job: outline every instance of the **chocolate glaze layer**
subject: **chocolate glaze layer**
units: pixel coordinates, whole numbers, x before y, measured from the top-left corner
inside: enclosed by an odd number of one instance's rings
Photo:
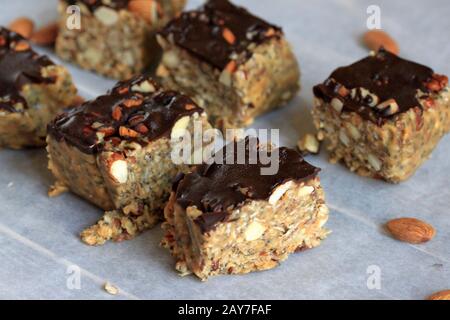
[[[63,0],[69,5],[77,5],[78,3],[82,3],[92,12],[94,12],[98,7],[103,6],[110,7],[110,8],[118,10],[127,8],[129,1],[130,0],[111,0],[107,2],[109,3],[103,3],[102,0]]]
[[[45,56],[40,56],[31,49],[25,39],[19,35],[0,26],[0,99],[7,100],[0,103],[0,110],[11,112],[19,112],[14,107],[15,104],[22,103],[24,108],[28,108],[27,103],[19,91],[27,84],[55,83],[55,79],[44,77],[41,73],[42,68],[46,67],[54,64]],[[16,46],[18,43],[29,47],[23,50],[17,51]]]
[[[282,36],[282,30],[278,27],[274,26],[251,14],[245,9],[234,5],[227,0],[209,0],[204,6],[197,10],[182,13],[179,17],[173,20],[165,27],[161,33],[165,37],[172,35],[176,44],[187,50],[201,60],[206,62],[219,69],[223,70],[231,60],[230,57],[233,54],[247,52],[246,59],[251,58],[251,53],[248,47],[251,43],[260,44],[272,38]],[[230,31],[234,36],[235,40],[232,44],[224,38],[224,30]]]
[[[314,178],[320,170],[306,162],[299,153],[294,150],[283,147],[272,152],[279,152],[279,171],[274,175],[261,175],[261,168],[268,167],[259,161],[255,164],[236,164],[226,164],[225,159],[229,157],[236,159],[236,152],[226,155],[226,146],[223,150],[223,164],[214,163],[198,166],[194,172],[178,178],[174,184],[176,195],[177,203],[185,209],[190,206],[195,206],[204,213],[196,221],[204,232],[210,231],[219,223],[225,221],[229,218],[232,209],[242,204],[248,200],[267,200],[276,187],[290,181],[305,181]],[[256,151],[255,147],[258,142],[255,138],[247,138],[238,142],[233,142],[235,151],[244,146],[247,161],[251,152]]]
[[[199,107],[188,97],[173,91],[165,91],[157,84],[145,76],[137,76],[131,80],[120,82],[106,95],[101,96],[94,100],[85,103],[60,115],[48,125],[48,133],[58,140],[63,140],[76,147],[84,153],[93,154],[101,151],[104,146],[105,141],[111,141],[119,139],[119,144],[122,139],[133,140],[144,145],[151,141],[170,133],[173,126],[180,118],[196,113],[203,113],[203,109]],[[141,84],[147,80],[155,89],[153,93],[141,93],[133,91],[133,86]],[[100,139],[98,134],[104,136],[104,140]]]
[[[349,66],[339,68],[333,72],[327,80],[322,84],[315,86],[313,90],[316,97],[320,98],[329,103],[333,97],[338,97],[344,104],[343,111],[354,112],[360,114],[365,119],[381,124],[387,119],[392,117],[399,113],[405,112],[412,108],[417,107],[422,108],[416,97],[419,89],[425,93],[429,92],[425,84],[433,78],[433,70],[427,67],[401,58],[387,51],[381,49],[376,55],[365,58]],[[349,90],[356,88],[364,88],[379,97],[379,103],[392,99],[396,101],[399,107],[399,111],[393,114],[389,114],[370,106],[371,99],[362,99],[361,97],[351,98],[350,94],[345,97],[340,96],[338,92],[342,85]]]

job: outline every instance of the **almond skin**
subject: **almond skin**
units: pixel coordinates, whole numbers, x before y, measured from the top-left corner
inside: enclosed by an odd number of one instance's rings
[[[19,34],[24,37],[24,38],[29,39],[33,32],[34,28],[34,24],[32,20],[28,18],[24,17],[20,17],[12,22],[9,26],[10,30]]]
[[[434,237],[436,233],[435,229],[429,224],[423,221],[413,218],[400,218],[389,221],[386,225],[387,229],[392,235],[392,236],[398,240],[414,244],[418,244],[430,241]]]
[[[131,0],[128,5],[128,10],[140,16],[149,22],[153,22],[152,19],[152,14],[153,6],[156,6],[160,5],[153,0]]]
[[[429,297],[428,298],[427,300],[446,300],[450,301],[450,290],[445,290],[443,291],[442,291],[435,293]]]
[[[38,45],[46,46],[53,45],[56,41],[56,40],[58,33],[58,24],[56,23],[52,23],[50,24],[45,26],[41,28],[34,33],[32,35],[30,40],[34,43]]]
[[[366,47],[368,47],[370,50],[377,51],[382,47],[383,47],[388,51],[397,55],[399,54],[399,47],[397,43],[385,32],[381,30],[369,30],[363,35],[362,40]]]

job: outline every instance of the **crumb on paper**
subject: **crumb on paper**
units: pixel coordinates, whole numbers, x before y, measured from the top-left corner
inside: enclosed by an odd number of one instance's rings
[[[68,191],[68,188],[65,186],[57,182],[49,188],[48,192],[48,196],[52,198],[55,197],[56,197]]]
[[[104,286],[104,290],[108,293],[112,295],[117,295],[119,293],[119,289],[110,283],[108,282],[106,282]]]

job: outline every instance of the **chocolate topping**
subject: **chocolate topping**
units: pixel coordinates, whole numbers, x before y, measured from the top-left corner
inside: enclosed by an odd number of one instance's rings
[[[387,119],[399,113],[405,112],[412,108],[421,106],[416,96],[419,90],[426,94],[430,91],[427,87],[427,83],[433,78],[433,70],[427,67],[401,58],[383,49],[381,49],[376,55],[365,58],[349,66],[339,68],[333,72],[329,78],[323,83],[314,87],[314,92],[315,96],[324,100],[330,102],[332,98],[339,98],[344,104],[343,110],[360,114],[364,119],[372,121],[381,125]],[[372,96],[362,97],[360,92],[354,96],[350,94],[343,96],[338,93],[343,86],[348,90],[362,87],[378,97],[378,104],[391,99],[394,99],[398,106],[397,112],[388,112],[382,109],[377,109]]]
[[[246,52],[246,59],[251,58],[251,53],[248,49],[248,46],[253,43],[259,44],[269,39],[282,36],[282,30],[278,27],[274,26],[251,14],[246,9],[235,6],[227,0],[209,0],[204,6],[197,10],[182,13],[181,16],[171,21],[164,29],[161,33],[165,38],[172,34],[176,44],[187,50],[202,60],[221,70],[223,70],[231,60],[232,55],[239,54]]]
[[[214,228],[216,224],[229,218],[232,209],[242,204],[247,200],[267,200],[276,187],[292,180],[299,181],[306,181],[316,176],[320,170],[306,162],[299,153],[294,150],[282,147],[271,152],[279,152],[279,171],[274,175],[261,175],[261,168],[268,167],[259,161],[255,164],[248,164],[249,154],[257,143],[253,138],[247,138],[238,142],[233,142],[235,151],[245,143],[246,164],[226,164],[225,159],[231,156],[226,154],[226,148],[223,149],[223,164],[214,163],[209,165],[205,164],[197,167],[195,172],[188,174],[182,178],[178,178],[174,186],[176,193],[177,203],[184,208],[195,206],[204,213],[196,221],[204,233]],[[230,155],[236,160],[236,154]]]
[[[51,78],[45,78],[41,72],[42,68],[46,67],[53,64],[46,56],[40,56],[32,50],[24,38],[19,35],[4,28],[0,27],[0,110],[11,112],[16,112],[21,111],[14,108],[16,104],[21,103],[24,109],[29,107],[20,92],[24,85],[29,84],[54,83],[55,79]]]
[[[204,112],[190,98],[173,91],[165,91],[153,81],[143,76],[139,76],[127,81],[120,82],[106,95],[101,96],[94,100],[85,103],[58,116],[48,127],[48,133],[59,140],[63,139],[68,143],[72,144],[85,153],[92,154],[101,151],[106,142],[121,139],[133,140],[144,145],[150,141],[170,133],[173,126],[181,117]],[[145,84],[154,88],[153,92],[141,93],[136,87]]]
[[[69,5],[77,5],[78,3],[82,3],[92,12],[94,12],[98,7],[103,6],[109,7],[113,9],[119,10],[122,9],[127,8],[129,1],[130,0],[111,0],[107,1],[97,0],[65,0],[65,2]]]

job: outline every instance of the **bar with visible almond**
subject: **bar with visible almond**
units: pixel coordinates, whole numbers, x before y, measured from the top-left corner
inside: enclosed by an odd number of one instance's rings
[[[201,8],[183,13],[168,24],[158,35],[158,41],[164,52],[157,74],[166,85],[187,93],[201,106],[207,111],[214,125],[222,129],[248,126],[253,122],[255,117],[288,103],[298,93],[300,72],[296,58],[281,28],[271,24],[253,15],[245,9],[234,5],[227,0],[209,0]]]
[[[127,81],[119,82],[110,92],[58,116],[51,123],[48,128],[48,140],[49,167],[56,179],[58,187],[66,187],[76,194],[108,212],[97,224],[83,232],[82,239],[88,244],[99,245],[110,239],[118,241],[132,238],[140,232],[153,226],[162,218],[162,212],[169,195],[172,179],[180,171],[186,171],[191,164],[173,161],[172,152],[179,142],[181,134],[192,134],[196,124],[203,129],[210,128],[206,115],[190,98],[173,91],[166,91],[148,77],[137,76]]]
[[[198,166],[190,173],[179,176],[174,185],[169,202],[165,209],[166,222],[162,224],[165,234],[162,245],[170,250],[176,261],[176,268],[181,275],[194,274],[202,280],[218,275],[235,274],[242,274],[274,268],[287,259],[290,254],[317,247],[329,232],[324,226],[328,219],[328,210],[318,175],[319,169],[307,163],[297,151],[286,148],[272,148],[267,155],[278,164],[278,170],[274,172],[260,171],[268,164],[260,162],[259,152],[265,149],[255,138],[247,138],[238,142],[233,142],[233,148],[225,147],[213,163]],[[245,156],[245,163],[230,162],[226,159],[238,159],[239,149]]]

